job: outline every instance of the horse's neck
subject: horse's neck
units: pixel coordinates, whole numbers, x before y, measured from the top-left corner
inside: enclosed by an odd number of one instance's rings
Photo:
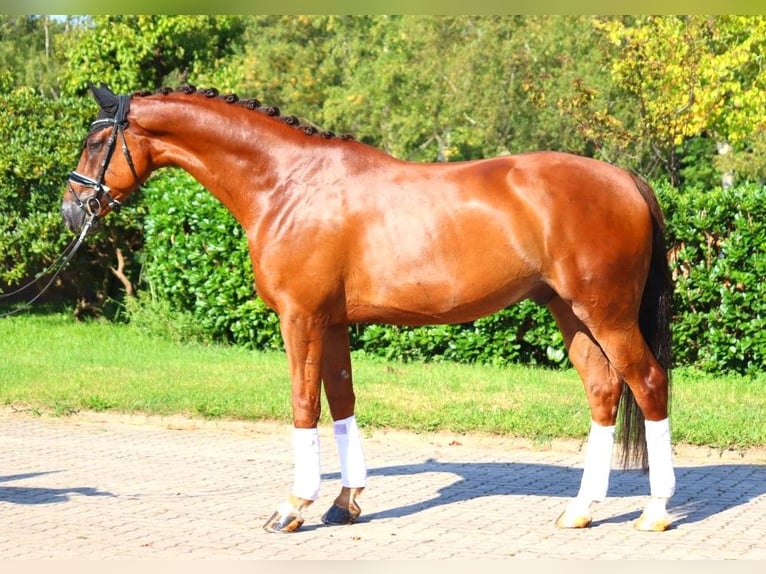
[[[274,131],[281,126],[259,113],[229,104],[215,107],[212,102],[145,100],[137,100],[136,111],[137,123],[150,134],[152,156],[157,167],[178,167],[189,173],[227,207],[245,228],[256,215],[259,193],[274,188],[278,183],[279,166],[284,164],[292,146],[274,146]],[[276,157],[276,149],[280,149],[280,157]]]

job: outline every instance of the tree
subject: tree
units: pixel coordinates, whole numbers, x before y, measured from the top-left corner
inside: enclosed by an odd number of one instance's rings
[[[286,16],[254,16],[248,21],[241,52],[230,62],[224,72],[216,74],[217,87],[231,89],[249,97],[256,97],[265,104],[278,106],[284,112],[329,129],[344,130],[349,128],[347,120],[334,125],[327,122],[325,106],[330,92],[335,89],[344,90],[354,69],[369,52],[359,52],[360,46],[359,39],[366,36],[368,49],[372,51],[378,42],[373,26],[376,16]]]
[[[396,156],[424,160],[461,160],[541,149],[559,149],[587,153],[587,142],[577,134],[568,117],[562,117],[555,103],[574,75],[592,77],[601,73],[595,62],[585,56],[587,43],[577,39],[589,36],[590,19],[583,17],[482,16],[406,16],[398,18],[377,18],[363,34],[345,43],[348,74],[344,82],[332,88],[324,105],[326,118],[336,121],[354,117],[353,131],[368,139],[378,135],[380,145]]]
[[[0,90],[5,93],[18,88],[30,88],[37,94],[56,98],[60,93],[58,79],[62,62],[60,55],[54,46],[56,36],[62,34],[69,25],[69,20],[58,20],[45,15],[30,15],[26,16],[0,16]]]
[[[577,85],[574,94],[562,101],[562,109],[577,119],[580,132],[595,140],[604,148],[610,147],[622,155],[636,149],[649,149],[651,163],[644,166],[644,172],[651,176],[656,165],[663,166],[674,186],[680,185],[679,157],[682,146],[693,138],[709,134],[719,142],[745,141],[763,129],[766,79],[759,55],[766,46],[766,21],[763,17],[695,16],[650,16],[634,18],[604,18],[595,20],[595,29],[618,50],[610,64],[610,72],[617,92],[606,96],[626,98],[633,102],[638,113],[638,122],[609,108],[609,100],[601,90],[583,82]]]
[[[88,18],[61,40],[67,59],[62,81],[66,93],[83,94],[87,89],[88,83],[104,82],[117,92],[130,93],[138,89],[154,89],[170,83],[181,83],[226,59],[234,50],[244,30],[243,18],[238,16],[211,16],[111,15]]]
[[[238,81],[236,88],[334,131],[346,131],[401,158],[425,160],[457,160],[545,148],[587,152],[587,143],[555,104],[571,83],[571,77],[605,76],[597,62],[587,56],[591,22],[585,17],[456,16],[258,16],[249,25],[241,57],[226,71]]]

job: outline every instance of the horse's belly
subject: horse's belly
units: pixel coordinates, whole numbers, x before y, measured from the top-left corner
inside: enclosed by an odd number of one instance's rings
[[[346,312],[350,322],[366,322],[417,325],[459,323],[468,322],[498,311],[533,294],[541,285],[539,277],[533,274],[517,275],[508,272],[501,274],[488,270],[481,277],[469,274],[456,274],[446,279],[442,277],[434,278],[422,273],[413,277],[391,276],[381,279],[375,284],[348,286],[346,293]]]

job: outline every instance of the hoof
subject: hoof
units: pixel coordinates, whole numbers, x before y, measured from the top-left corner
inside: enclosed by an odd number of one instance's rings
[[[662,532],[668,530],[671,524],[671,518],[667,515],[655,517],[650,517],[644,512],[636,521],[634,524],[635,529],[644,532]]]
[[[661,532],[667,530],[670,526],[672,521],[666,509],[668,498],[652,497],[641,515],[633,525],[637,530],[647,532]]]
[[[285,514],[283,514],[277,509],[265,523],[263,527],[265,531],[272,532],[288,533],[298,530],[305,520],[302,517],[292,512]]]
[[[344,508],[334,504],[331,506],[321,518],[323,523],[329,525],[340,525],[353,524],[357,519],[361,513],[359,506],[354,503],[348,508]]]
[[[590,515],[582,515],[572,514],[565,511],[559,517],[556,522],[556,527],[564,529],[581,529],[586,528],[591,525],[592,519]]]

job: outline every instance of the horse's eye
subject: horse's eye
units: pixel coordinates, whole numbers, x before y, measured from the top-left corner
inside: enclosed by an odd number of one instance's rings
[[[102,149],[104,142],[99,140],[87,140],[85,143],[85,147],[91,152],[97,152]]]

